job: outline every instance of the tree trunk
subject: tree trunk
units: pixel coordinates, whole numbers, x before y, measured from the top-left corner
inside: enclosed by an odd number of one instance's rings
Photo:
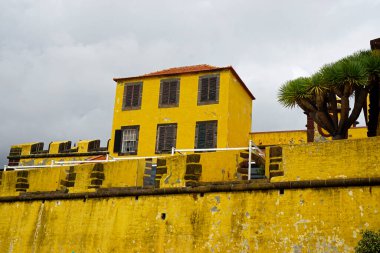
[[[380,88],[379,79],[377,76],[373,79],[372,83],[371,88],[369,92],[369,112],[368,125],[368,129],[367,136],[370,137],[376,136],[376,132],[378,124],[379,112],[379,108]]]
[[[348,133],[348,131],[345,132],[347,133],[343,133],[332,136],[332,139],[335,140],[347,139]]]
[[[361,87],[363,88],[357,88],[355,91],[355,100],[353,109],[349,117],[347,122],[346,127],[348,130],[351,126],[351,125],[355,123],[359,116],[361,112],[367,98],[368,90],[369,89],[365,88]]]

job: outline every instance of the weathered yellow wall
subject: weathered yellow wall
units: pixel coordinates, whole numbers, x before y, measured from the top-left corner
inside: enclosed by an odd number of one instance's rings
[[[0,211],[3,215],[0,221],[0,252],[169,252],[352,252],[360,237],[360,231],[364,229],[378,230],[380,226],[379,212],[380,208],[380,187],[350,187],[313,190],[286,190],[282,195],[276,190],[245,192],[207,193],[202,197],[198,194],[155,196],[123,197],[115,198],[42,201],[6,203],[0,203]]]
[[[0,202],[0,211],[3,215],[0,221],[0,252],[177,252],[179,248],[183,252],[352,252],[360,237],[360,231],[364,229],[379,230],[380,186],[339,187],[274,190],[254,190],[247,192],[194,193],[153,196],[112,197],[81,199],[33,201]],[[380,136],[371,138],[282,146],[282,167],[285,176],[273,177],[271,182],[322,179],[380,177],[380,161],[377,154],[380,146]],[[22,171],[1,172],[0,197],[20,195],[15,186],[18,180],[27,178],[28,186],[25,193],[65,191],[70,193],[93,192],[96,188],[129,187],[143,186],[145,159],[97,164],[87,164],[34,170]],[[203,166],[199,182],[227,181],[234,180],[234,172],[239,162],[239,151],[227,152],[202,153],[199,163]],[[188,160],[186,155],[167,156],[167,173],[161,177],[161,187],[183,187]],[[74,186],[68,187],[63,184],[64,180],[76,182]],[[102,182],[95,186],[94,178]]]
[[[227,147],[244,147],[248,146],[249,138],[249,132],[251,131],[252,111],[252,98],[248,95],[246,91],[234,75],[230,75],[228,98],[229,103],[228,106],[228,140]]]
[[[354,128],[350,128],[348,131],[348,139],[354,139],[363,138],[367,138],[367,127],[358,127]]]
[[[51,165],[53,160],[54,162],[69,161],[81,161],[86,160],[94,156],[66,156],[64,157],[56,157],[36,158],[24,158],[20,159],[19,165],[21,166],[40,165]]]
[[[200,181],[205,182],[226,181],[237,180],[236,174],[237,170],[240,160],[239,155],[240,151],[221,151],[219,152],[202,153],[200,162],[202,165],[202,173]]]
[[[297,145],[282,145],[282,167],[284,171],[284,176],[272,178],[272,181],[304,180],[319,179],[346,178],[355,178],[380,176],[380,160],[378,156],[380,144],[380,137],[372,137],[363,139],[343,140]]]
[[[254,141],[256,145],[263,146],[275,145],[290,144],[300,144],[307,143],[307,134],[306,130],[291,130],[287,131],[283,131],[263,132],[250,132],[250,138]],[[350,128],[348,131],[348,139],[352,139],[367,138],[367,127],[357,127],[355,128]],[[331,140],[331,138],[324,138],[327,140]]]
[[[273,145],[290,144],[297,144],[306,143],[307,141],[307,135],[306,130],[295,130],[293,131],[286,131],[264,132],[256,132],[250,133],[250,137],[256,145],[263,146]]]
[[[56,167],[50,168],[23,170],[28,173],[26,177],[28,186],[25,192],[52,192],[66,189],[69,193],[82,192],[90,192],[94,191],[93,184],[91,183],[94,178],[93,176],[95,164],[80,164],[82,165]],[[124,187],[129,187],[142,186],[145,166],[145,160],[138,160],[120,161],[103,164],[100,173],[105,176],[101,177],[102,182],[98,188]],[[23,171],[6,171],[2,173],[2,178],[0,186],[0,196],[15,196],[20,194],[16,189],[16,183],[19,178],[18,173]],[[67,187],[61,182],[64,180],[75,182],[73,186]],[[67,179],[68,174],[70,174],[70,168],[75,175],[74,179]]]
[[[97,140],[79,140],[76,145],[72,147],[70,152],[59,153],[59,145],[62,143],[68,141],[58,141],[50,143],[46,153],[40,153],[31,154],[31,148],[33,144],[37,144],[37,142],[31,143],[27,143],[12,145],[11,148],[21,148],[21,157],[19,161],[19,166],[44,165],[51,165],[54,160],[54,162],[63,161],[80,161],[87,160],[90,158],[94,158],[97,154],[105,156],[106,154],[106,150],[94,150],[88,153],[88,149],[90,142]]]
[[[198,78],[206,73],[184,74],[172,77],[180,79],[179,107],[161,108],[158,107],[159,101],[160,77],[147,77],[143,79],[129,80],[128,83],[131,82],[143,81],[141,109],[123,111],[122,107],[124,86],[125,82],[117,82],[114,110],[112,133],[109,149],[110,154],[115,157],[119,155],[113,152],[115,130],[125,126],[140,125],[137,155],[142,156],[155,156],[156,134],[157,124],[177,123],[177,133],[176,148],[181,149],[190,148],[194,147],[196,121],[218,120],[217,141],[217,147],[225,147],[239,144],[248,141],[248,134],[250,130],[250,116],[252,103],[251,99],[246,99],[246,91],[244,91],[243,101],[236,96],[242,94],[242,88],[233,81],[231,90],[229,89],[230,81],[234,79],[230,70],[225,70],[218,72],[214,72],[220,74],[219,96],[219,104],[197,105],[198,87]],[[233,99],[238,99],[240,104],[229,104],[229,93]],[[234,127],[229,131],[233,130],[236,134],[228,133],[229,127]],[[236,119],[244,118],[243,122],[236,122]],[[235,109],[237,109],[237,115],[235,115]],[[239,109],[239,105],[244,109]]]

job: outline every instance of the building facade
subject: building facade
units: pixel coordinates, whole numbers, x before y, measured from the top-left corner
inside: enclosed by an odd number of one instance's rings
[[[116,91],[111,141],[109,147],[109,154],[114,157],[131,155],[144,156],[152,156],[158,154],[170,153],[173,146],[178,149],[201,148],[217,148],[247,146],[251,127],[252,102],[255,98],[232,67],[215,67],[208,65],[191,66],[168,69],[140,76],[114,79],[116,83]]]

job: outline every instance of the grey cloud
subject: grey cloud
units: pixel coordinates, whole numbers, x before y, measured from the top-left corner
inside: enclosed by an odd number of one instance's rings
[[[170,67],[205,63],[220,66],[233,65],[239,74],[257,98],[253,107],[253,131],[295,129],[304,128],[305,119],[301,111],[284,109],[277,103],[276,96],[278,88],[285,81],[307,73],[311,74],[324,64],[363,48],[369,48],[369,40],[379,36],[378,31],[380,1],[326,1],[227,1],[176,1],[172,0],[156,1],[79,0],[75,1],[10,0],[0,2],[0,92],[2,96],[0,103],[2,122],[0,126],[0,162],[5,163],[10,144],[34,141],[48,141],[62,139],[76,140],[91,138],[100,138],[104,144],[110,135],[115,85],[111,78],[137,75]]]

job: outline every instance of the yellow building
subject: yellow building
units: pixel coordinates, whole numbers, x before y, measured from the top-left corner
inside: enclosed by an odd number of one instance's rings
[[[191,66],[168,69],[139,76],[123,78],[115,78],[116,90],[112,134],[109,149],[109,154],[114,157],[127,155],[150,156],[157,154],[169,153],[173,147],[178,149],[201,148],[218,148],[246,146],[248,145],[251,122],[252,100],[255,98],[232,67],[216,67],[208,65]]]

